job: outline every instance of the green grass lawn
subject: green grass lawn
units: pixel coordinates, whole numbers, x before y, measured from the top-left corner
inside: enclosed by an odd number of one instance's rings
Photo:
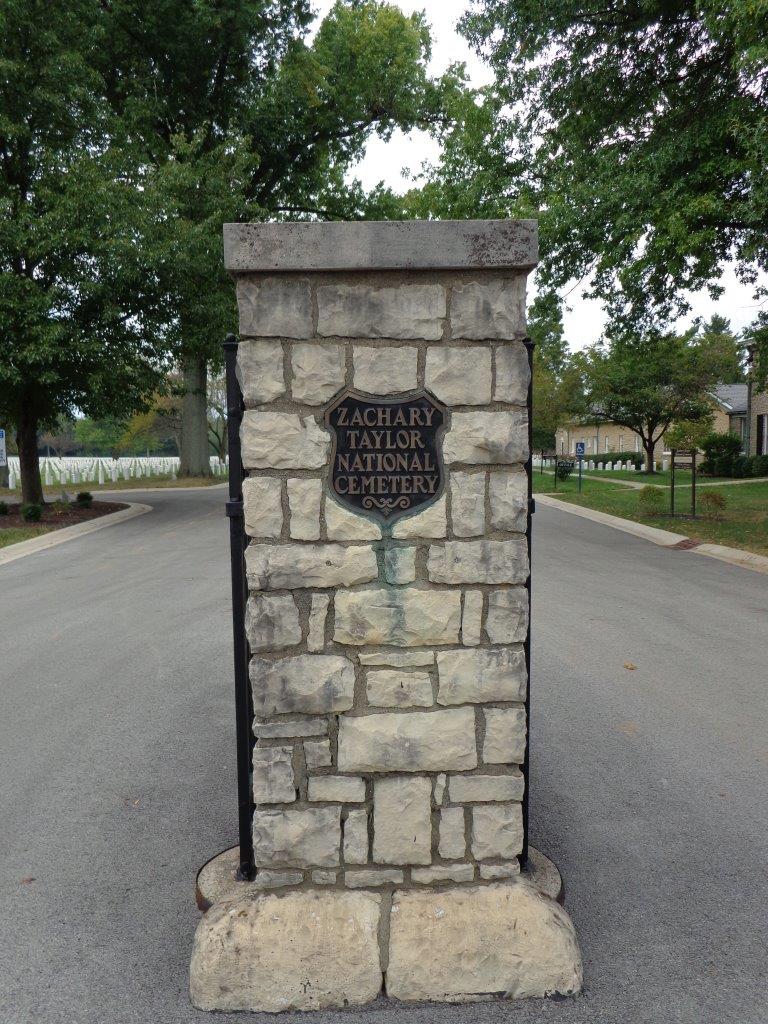
[[[584,480],[582,494],[577,493],[578,483],[574,475],[564,484],[559,482],[555,491],[552,478],[534,473],[534,491],[547,493],[567,501],[614,515],[683,534],[699,541],[721,544],[768,555],[768,483],[749,483],[719,487],[715,490],[726,499],[726,507],[719,520],[704,518],[700,513],[695,520],[690,518],[690,486],[676,494],[676,516],[666,515],[650,516],[640,512],[638,491],[608,481]]]
[[[51,531],[54,527],[42,525],[22,527],[15,527],[3,529],[0,525],[0,548],[36,537],[42,535]]]

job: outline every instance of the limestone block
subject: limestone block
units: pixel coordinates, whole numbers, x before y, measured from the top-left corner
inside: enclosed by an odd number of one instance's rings
[[[377,997],[382,985],[382,972],[378,942],[380,896],[366,892],[318,892],[309,890],[275,894],[244,894],[236,899],[215,904],[201,920],[196,931],[190,970],[190,997],[195,1008],[207,1010],[269,1012],[292,1010],[316,1010],[365,1004]]]
[[[462,614],[462,643],[466,646],[476,646],[480,643],[483,605],[483,595],[481,591],[468,591],[464,592],[464,602]]]
[[[332,762],[332,757],[330,747],[330,742],[327,738],[317,740],[305,740],[303,745],[304,749],[305,762],[308,769],[314,769],[331,766]]]
[[[430,545],[428,559],[428,576],[432,582],[454,584],[475,584],[524,583],[528,576],[528,555],[525,537],[521,536],[502,541],[485,540],[471,541],[449,541],[441,545]]]
[[[250,647],[252,651],[275,650],[300,644],[302,637],[297,607],[292,594],[255,593],[250,595],[246,607],[246,630]]]
[[[321,869],[319,870],[311,871],[311,878],[313,883],[317,885],[333,885],[336,883],[337,875],[336,871]]]
[[[489,404],[491,400],[491,349],[478,347],[471,350],[432,346],[426,352],[425,385],[440,401],[447,405],[480,405]]]
[[[524,707],[497,709],[489,708],[483,710],[485,722],[485,732],[482,750],[483,761],[487,764],[504,764],[511,763],[522,764],[525,756],[526,738],[526,713]]]
[[[287,488],[290,517],[290,534],[293,539],[306,540],[318,540],[320,536],[320,520],[321,480],[314,478],[294,478],[287,481]]]
[[[389,884],[401,884],[403,880],[403,874],[402,870],[387,868],[359,869],[346,870],[344,874],[344,882],[346,886],[353,889],[374,887]]]
[[[256,804],[291,802],[297,799],[292,761],[293,755],[293,746],[281,746],[265,747],[257,745],[253,751],[253,797]]]
[[[526,675],[525,656],[523,650],[517,647],[501,647],[439,652],[437,656],[438,672],[438,704],[448,705],[472,702],[514,701],[524,700],[526,689]]]
[[[486,476],[485,472],[473,473],[456,471],[451,474],[450,484],[451,500],[451,523],[454,534],[458,537],[470,537],[482,535],[485,531],[485,484]]]
[[[515,410],[456,412],[452,414],[451,428],[445,436],[443,453],[446,464],[465,463],[482,465],[489,464],[510,464],[526,462],[528,455],[528,423],[526,410]]]
[[[307,642],[308,649],[314,652],[323,650],[325,643],[325,626],[330,599],[329,595],[317,593],[312,595],[309,619]]]
[[[304,339],[312,336],[312,329],[310,283],[304,279],[277,277],[255,278],[239,277],[237,281],[237,297],[240,334],[244,336],[266,336]]]
[[[373,860],[380,864],[431,864],[431,780],[424,776],[377,778],[374,783],[373,836]]]
[[[364,589],[338,592],[335,597],[335,641],[349,645],[386,644],[405,647],[453,643],[458,642],[460,619],[460,595],[458,591],[420,588],[396,589],[381,587],[370,587]]]
[[[269,402],[285,393],[282,344],[278,341],[252,341],[244,340],[239,343],[237,351],[236,375],[242,391],[244,404],[246,408]]]
[[[339,721],[338,764],[339,771],[405,771],[409,772],[430,771],[468,770],[478,766],[474,730],[474,711],[469,708],[457,708],[446,711],[383,713],[361,717],[342,716]]]
[[[340,806],[324,806],[307,809],[267,809],[256,807],[253,818],[253,835],[255,863],[259,866],[314,867],[333,867],[339,864],[340,826]]]
[[[491,776],[475,775],[451,775],[449,782],[449,798],[453,803],[476,802],[497,802],[522,800],[524,787],[524,778],[518,770],[512,774]]]
[[[434,804],[439,807],[442,802],[446,787],[447,776],[443,773],[441,773],[436,776],[434,786]]]
[[[369,705],[379,707],[430,707],[433,703],[432,683],[428,673],[420,672],[405,672],[393,669],[384,669],[366,672],[366,696]]]
[[[328,733],[328,720],[320,717],[313,717],[273,722],[265,722],[254,719],[252,727],[255,736],[262,739],[285,738],[324,735]]]
[[[410,667],[420,667],[434,664],[435,657],[433,651],[386,651],[362,652],[358,655],[361,665],[384,665],[401,668]]]
[[[343,587],[368,582],[377,578],[378,570],[375,552],[368,546],[358,546],[285,544],[281,545],[249,545],[246,551],[246,566],[249,588],[260,590]]]
[[[526,406],[530,377],[529,361],[527,351],[522,342],[512,342],[498,347],[495,354],[496,364],[495,384],[493,398],[497,401]]]
[[[440,857],[449,860],[465,858],[466,851],[465,814],[463,807],[445,807],[440,811],[439,836],[439,845],[438,850]]]
[[[275,714],[293,713],[326,714],[347,710],[352,707],[354,684],[354,667],[348,659],[337,655],[301,654],[273,661],[257,657],[252,658],[250,668],[255,713],[263,717]]]
[[[362,865],[367,863],[369,858],[368,813],[365,809],[350,810],[343,824],[343,853],[344,863],[348,865]]]
[[[293,401],[313,405],[323,404],[331,398],[344,386],[346,374],[345,363],[345,351],[343,345],[325,344],[315,342],[307,344],[295,344],[291,350],[291,393]]]
[[[373,288],[362,282],[358,284],[331,284],[319,286],[317,290],[318,318],[318,335],[326,337],[381,338],[400,339],[418,338],[437,341],[442,335],[444,318],[446,314],[446,295],[442,286],[435,284],[410,284],[397,287]]]
[[[385,395],[414,390],[417,384],[417,349],[413,347],[403,347],[399,348],[362,346],[355,345],[353,349],[353,385],[357,390],[379,395]]]
[[[388,997],[403,1000],[467,1001],[499,995],[509,998],[540,997],[557,993],[565,995],[579,992],[582,979],[582,965],[575,932],[565,910],[522,879],[482,886],[461,886],[452,889],[396,891],[391,912],[389,962],[385,979]]]
[[[411,872],[411,878],[414,883],[421,884],[431,884],[443,882],[451,882],[460,883],[474,880],[474,865],[470,863],[439,865],[423,868],[413,868]]]
[[[479,870],[481,878],[487,880],[495,880],[514,877],[520,875],[521,871],[519,861],[515,860],[504,864],[492,864],[484,863],[479,865]]]
[[[471,807],[472,830],[471,835],[471,843],[472,855],[478,860],[499,858],[508,860],[518,856],[522,852],[523,838],[522,807],[520,803],[480,804]]]
[[[242,487],[244,507],[245,531],[248,536],[263,538],[279,538],[282,530],[281,482],[278,478],[262,477],[246,477],[243,481]]]
[[[381,529],[379,525],[345,509],[340,505],[329,495],[326,499],[325,506],[325,515],[328,539],[334,541],[375,540],[381,538]]]
[[[414,581],[416,577],[416,547],[412,546],[404,547],[398,547],[386,546],[384,554],[384,570],[386,582],[395,585],[403,585]]]
[[[489,280],[482,282],[471,282],[454,287],[451,306],[451,332],[453,338],[474,340],[495,339],[509,339],[526,334],[525,310],[525,275],[519,275],[511,278]]]
[[[528,593],[523,587],[513,587],[508,589],[490,591],[488,597],[488,609],[486,617],[485,629],[490,643],[521,643],[525,641],[528,629]]]
[[[328,458],[330,439],[328,434],[320,428],[312,416],[302,416],[288,412],[245,410],[240,428],[243,462],[245,469],[318,469],[324,467]]]
[[[323,775],[312,777],[308,780],[308,799],[311,803],[320,801],[358,803],[365,801],[365,781],[359,777]]]
[[[251,885],[258,889],[272,889],[301,884],[304,878],[302,871],[275,871],[267,869],[261,869],[257,873]]]
[[[489,487],[490,522],[493,529],[515,532],[525,533],[527,525],[528,485],[526,472],[512,472],[499,471],[490,474]]]
[[[446,536],[447,531],[446,508],[446,500],[444,495],[423,511],[413,516],[399,520],[393,527],[391,536],[395,539],[441,538]]]

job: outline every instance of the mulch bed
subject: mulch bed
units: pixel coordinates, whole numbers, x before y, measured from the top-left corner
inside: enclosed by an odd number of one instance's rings
[[[44,504],[41,519],[35,522],[28,522],[21,517],[19,503],[8,503],[8,515],[0,515],[0,528],[45,526],[51,528],[60,528],[91,520],[128,507],[125,503],[94,501],[90,508],[80,508],[74,504],[66,508],[57,509],[52,503]]]

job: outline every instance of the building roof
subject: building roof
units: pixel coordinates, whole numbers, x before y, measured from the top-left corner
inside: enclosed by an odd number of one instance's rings
[[[743,383],[739,384],[727,384],[717,385],[713,391],[713,395],[729,414],[746,414],[747,408],[747,384]]]

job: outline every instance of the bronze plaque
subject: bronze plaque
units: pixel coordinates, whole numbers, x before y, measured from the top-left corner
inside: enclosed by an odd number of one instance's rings
[[[383,398],[348,389],[334,399],[325,411],[325,422],[334,437],[330,485],[333,495],[347,509],[386,524],[390,524],[431,504],[443,493],[445,477],[442,456],[442,440],[446,422],[446,408],[426,390],[413,391],[390,398]]]

